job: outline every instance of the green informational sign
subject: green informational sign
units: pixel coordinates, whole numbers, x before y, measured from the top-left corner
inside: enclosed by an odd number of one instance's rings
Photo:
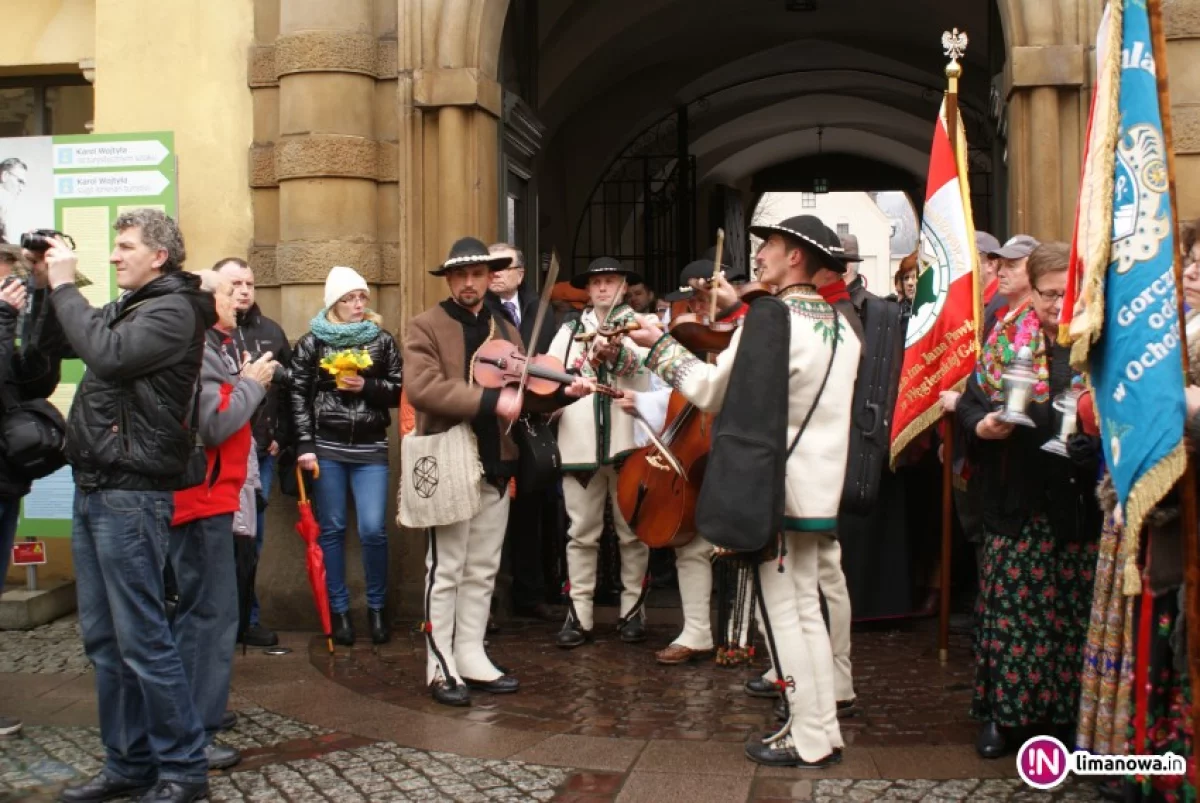
[[[115,242],[114,222],[124,210],[153,207],[177,218],[176,166],[173,133],[167,132],[0,139],[0,161],[17,157],[28,169],[19,197],[8,200],[4,183],[0,179],[0,213],[11,242],[19,241],[20,232],[36,228],[54,228],[71,236],[76,243],[80,272],[92,282],[80,290],[93,306],[99,307],[115,299],[120,293],[109,258]],[[18,532],[20,538],[69,538],[71,531],[74,486],[69,466],[33,484],[32,492],[24,498]],[[82,363],[74,359],[63,364],[61,383],[50,401],[66,416],[84,372]]]

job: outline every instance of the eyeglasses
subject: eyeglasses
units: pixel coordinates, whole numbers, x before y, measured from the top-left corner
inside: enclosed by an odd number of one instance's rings
[[[1034,291],[1042,298],[1048,301],[1054,302],[1061,301],[1065,296],[1065,292],[1044,292],[1035,287],[1034,286]]]

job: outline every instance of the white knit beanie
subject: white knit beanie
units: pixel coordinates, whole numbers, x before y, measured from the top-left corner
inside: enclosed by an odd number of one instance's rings
[[[343,266],[335,266],[330,271],[325,282],[324,299],[326,309],[331,308],[345,295],[357,290],[361,290],[369,295],[370,291],[367,284],[361,275],[352,268]]]

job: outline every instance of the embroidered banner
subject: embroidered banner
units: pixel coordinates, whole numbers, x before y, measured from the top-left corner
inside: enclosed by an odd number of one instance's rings
[[[1116,144],[1112,184],[1111,244],[1103,280],[1088,282],[1086,306],[1103,310],[1102,330],[1087,353],[1104,450],[1123,511],[1127,532],[1137,537],[1146,514],[1170,491],[1185,469],[1184,424],[1186,415],[1174,262],[1177,257],[1169,190],[1168,168],[1147,7],[1144,0],[1128,0],[1123,9]],[[1136,579],[1136,566],[1126,566],[1126,582]]]
[[[944,102],[934,132],[921,233],[920,273],[905,342],[905,349],[891,437],[891,464],[909,443],[941,418],[940,391],[962,388],[976,361],[978,255],[975,244],[966,163],[967,144],[960,116],[956,127],[958,160],[952,150],[945,120],[946,110]]]

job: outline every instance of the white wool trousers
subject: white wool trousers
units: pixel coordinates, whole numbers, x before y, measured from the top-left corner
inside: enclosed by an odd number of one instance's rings
[[[834,685],[836,700],[841,702],[855,699],[850,656],[851,650],[851,627],[852,613],[850,596],[842,568],[840,544],[836,538],[825,534],[812,534],[818,541],[819,591],[825,598],[828,615],[828,631],[834,667]],[[762,676],[769,682],[775,681],[775,674],[772,667]]]
[[[711,621],[711,599],[713,580],[711,559],[713,551],[712,545],[697,534],[691,542],[675,549],[676,567],[684,620],[682,633],[672,642],[700,652],[714,648]]]
[[[566,548],[571,601],[582,629],[590,631],[594,626],[593,608],[598,558],[598,549],[603,530],[605,506],[611,499],[620,552],[622,589],[620,616],[624,617],[634,610],[641,596],[649,558],[649,548],[639,540],[622,517],[617,502],[618,475],[612,466],[601,466],[584,486],[573,474],[563,477],[564,502],[570,521]]]
[[[428,532],[426,593],[427,661],[427,683],[452,677],[460,683],[465,679],[491,682],[502,675],[485,653],[484,642],[491,601],[500,564],[510,501],[508,494],[481,480],[481,509],[472,519],[445,526],[430,528]]]
[[[844,746],[836,714],[833,662],[829,636],[820,612],[819,593],[819,553],[822,534],[789,532],[784,535],[787,552],[781,573],[777,560],[757,565],[766,613],[760,624],[765,633],[769,622],[768,647],[773,637],[775,655],[782,671],[791,718],[786,728],[792,744],[805,761],[816,761],[829,755],[833,749]]]

